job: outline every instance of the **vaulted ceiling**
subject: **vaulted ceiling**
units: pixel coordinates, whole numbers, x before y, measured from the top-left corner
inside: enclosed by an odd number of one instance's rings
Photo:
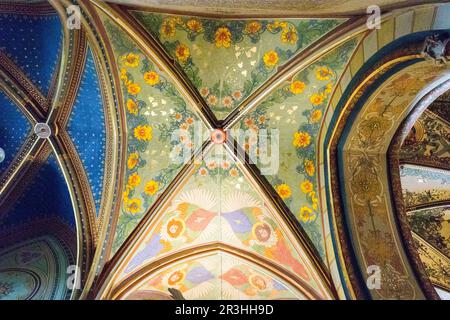
[[[450,208],[449,204],[450,196],[450,116],[448,112],[450,105],[450,100],[448,91],[435,100],[416,121],[400,149],[401,175],[401,181],[408,222],[413,232],[413,237],[426,271],[433,283],[439,290],[450,291],[450,280],[449,276],[450,268]]]

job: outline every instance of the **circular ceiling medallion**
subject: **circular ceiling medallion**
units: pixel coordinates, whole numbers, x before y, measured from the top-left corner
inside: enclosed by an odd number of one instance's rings
[[[226,140],[226,132],[220,129],[215,129],[211,134],[211,141],[215,144],[223,144]]]
[[[46,123],[37,123],[34,128],[34,131],[36,135],[40,138],[44,139],[49,138],[51,134],[51,130],[50,126]]]

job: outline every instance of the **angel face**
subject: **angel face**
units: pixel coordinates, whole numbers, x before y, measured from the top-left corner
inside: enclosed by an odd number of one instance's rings
[[[269,289],[270,286],[268,281],[262,276],[257,274],[253,274],[249,276],[249,282],[252,287],[259,291],[264,291],[268,289]]]
[[[259,224],[255,229],[255,234],[257,238],[260,242],[264,242],[268,240],[269,240],[271,234],[271,230],[269,226],[266,224]]]
[[[262,245],[266,247],[270,247],[276,244],[277,240],[277,237],[271,225],[264,221],[262,221],[254,224],[252,228],[252,237],[254,238],[252,242],[255,244]]]

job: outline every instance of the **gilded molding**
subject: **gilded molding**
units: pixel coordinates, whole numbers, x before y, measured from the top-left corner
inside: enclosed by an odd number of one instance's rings
[[[114,56],[105,31],[93,6],[89,1],[78,1],[82,14],[82,25],[87,35],[88,41],[93,53],[95,63],[99,77],[105,113],[106,133],[105,171],[104,176],[103,190],[99,216],[97,220],[98,242],[104,244],[96,248],[93,256],[91,268],[86,280],[83,292],[80,297],[85,298],[90,294],[91,288],[98,275],[100,268],[108,259],[112,231],[112,227],[120,211],[120,204],[115,199],[120,199],[125,161],[126,144],[125,135],[126,127],[124,109],[122,102],[122,93],[120,89],[120,81],[117,74],[111,70],[116,70]],[[72,5],[69,1],[63,0],[61,4],[65,6]]]
[[[24,106],[26,108],[25,113],[32,115],[34,121],[39,121],[45,119],[45,116],[48,109],[48,101],[32,83],[26,76],[21,69],[12,62],[12,60],[7,57],[6,54],[0,51],[0,75],[9,87],[14,88],[13,90],[22,96],[26,96],[30,102]]]
[[[348,117],[349,117],[351,111],[358,101],[374,82],[377,79],[384,74],[402,60],[405,61],[420,57],[420,55],[412,55],[401,58],[401,55],[405,54],[405,51],[416,52],[421,52],[413,47],[411,48],[403,49],[399,52],[395,52],[391,57],[383,58],[386,61],[392,60],[379,68],[372,68],[377,70],[371,74],[364,76],[365,80],[354,92],[351,96],[340,115],[337,125],[335,129],[333,139],[331,140],[330,155],[329,155],[331,164],[330,175],[333,194],[340,194],[339,177],[337,166],[337,145]],[[341,226],[345,224],[342,215],[342,211],[340,200],[335,198],[333,204],[334,208],[334,212],[337,219],[341,219]],[[395,56],[400,56],[400,58],[396,60]],[[342,242],[342,231],[340,236]],[[352,150],[352,154],[356,152]]]
[[[50,154],[51,150],[46,141],[38,138],[35,134],[31,134],[27,139],[22,147],[0,180],[0,217],[2,212],[6,213],[13,204],[24,191],[31,182],[38,172],[42,165],[47,159]]]
[[[4,3],[0,3],[0,14],[7,14],[22,15],[20,14],[29,15],[49,15],[54,14],[54,10],[50,4],[46,2],[36,3],[31,3],[8,2]]]

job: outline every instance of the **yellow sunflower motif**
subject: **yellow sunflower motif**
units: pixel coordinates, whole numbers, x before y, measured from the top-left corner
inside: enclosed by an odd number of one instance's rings
[[[125,210],[128,212],[132,214],[135,214],[141,211],[141,207],[142,201],[138,198],[134,198],[132,199],[131,199],[126,203]]]
[[[312,123],[316,123],[320,121],[322,117],[322,111],[320,110],[314,110],[311,115],[311,121]]]
[[[310,176],[313,176],[315,173],[315,169],[314,162],[310,160],[305,160],[304,163],[305,172]]]
[[[293,146],[297,148],[306,147],[310,145],[311,141],[311,137],[308,132],[303,132],[299,131],[294,133]]]
[[[159,188],[158,182],[154,180],[150,180],[150,181],[146,183],[144,190],[145,193],[149,195],[154,195],[158,190],[158,186]]]
[[[190,30],[194,32],[199,33],[203,31],[203,26],[201,22],[199,20],[195,19],[189,19],[186,24],[186,25],[188,28]]]
[[[300,187],[301,191],[305,194],[311,194],[309,193],[313,192],[313,185],[309,180],[305,180],[305,181],[301,183]]]
[[[312,204],[313,209],[316,210],[318,209],[318,198],[314,196],[311,196]]]
[[[261,23],[257,21],[252,21],[247,23],[244,29],[244,33],[247,34],[254,34],[260,32],[262,28]]]
[[[300,81],[294,81],[290,86],[290,91],[294,94],[299,94],[303,92],[306,86],[306,84],[304,82]]]
[[[132,114],[137,115],[138,111],[138,107],[135,101],[131,99],[128,99],[126,105],[129,113]]]
[[[219,48],[223,46],[225,48],[229,48],[231,44],[231,34],[230,30],[226,27],[220,27],[216,30],[215,35],[215,44],[217,48]]]
[[[333,88],[333,83],[328,83],[326,86],[325,93],[329,94],[330,93],[332,92]]]
[[[278,194],[283,200],[289,198],[291,195],[291,191],[290,187],[286,184],[283,184],[276,186],[276,190]]]
[[[273,33],[278,31],[279,28],[281,28],[283,29],[287,27],[287,22],[282,21],[281,23],[279,20],[275,20],[273,23],[269,23],[267,26],[267,29],[271,32]]]
[[[124,68],[122,68],[120,72],[120,79],[124,81],[126,83],[128,81],[127,70]]]
[[[311,103],[315,106],[321,105],[324,101],[325,100],[325,96],[322,94],[313,94],[310,98]]]
[[[135,168],[135,167],[139,162],[139,154],[136,152],[129,154],[129,156],[127,162],[127,166],[129,170],[131,170]]]
[[[263,57],[264,64],[269,68],[276,66],[279,60],[279,58],[277,52],[273,50],[269,50],[271,51],[266,52]]]
[[[141,90],[141,87],[136,83],[129,83],[127,86],[127,90],[129,94],[133,95],[137,95]]]
[[[316,217],[316,215],[311,208],[304,206],[305,207],[301,207],[300,211],[299,218],[301,221],[306,223],[309,222],[314,221]]]
[[[332,70],[330,68],[323,66],[324,67],[319,67],[316,71],[316,76],[318,80],[325,81],[330,80],[330,79],[334,74]]]
[[[152,127],[151,127],[147,125],[138,125],[134,130],[134,137],[141,141],[150,141],[152,138]]]
[[[187,46],[183,44],[179,44],[176,48],[175,53],[177,58],[180,62],[185,63],[190,56],[190,50]]]
[[[295,44],[298,40],[298,36],[295,27],[291,26],[288,28],[283,29],[283,30],[281,34],[281,41],[284,43],[291,44]]]
[[[153,86],[159,83],[159,74],[154,71],[144,72],[144,81],[148,84],[152,86]]]
[[[129,200],[129,195],[131,188],[128,186],[126,186],[126,190],[123,192],[122,197],[124,203],[128,203],[130,199]]]
[[[133,174],[129,176],[128,181],[128,185],[133,188],[137,187],[141,182],[141,178],[137,173],[133,173]]]
[[[136,54],[132,53],[128,53],[128,54],[122,57],[122,61],[124,61],[124,64],[129,67],[137,67],[139,64],[139,56]]]
[[[162,36],[166,37],[167,38],[174,37],[176,33],[176,25],[174,20],[172,19],[164,19],[163,23],[162,23],[160,32]]]

